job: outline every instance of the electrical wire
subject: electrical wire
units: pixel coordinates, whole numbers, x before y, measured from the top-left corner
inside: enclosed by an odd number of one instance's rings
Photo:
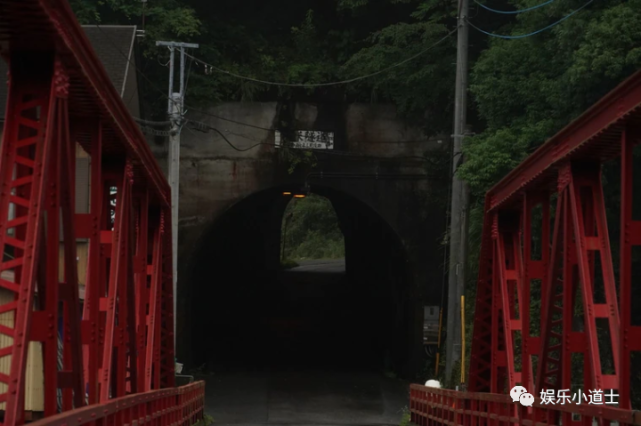
[[[351,83],[376,76],[403,65],[423,55],[446,40],[459,29],[455,29],[425,49],[414,55],[402,61],[396,63],[381,70],[361,76],[345,80],[323,83],[288,83],[267,81],[245,76],[228,71],[217,67],[186,53],[187,56],[200,63],[220,73],[241,79],[267,85],[286,87],[296,87],[305,88],[324,87],[342,85]]]
[[[140,130],[144,133],[155,136],[162,136],[164,137],[169,136],[173,133],[170,131],[160,130],[145,126],[139,126]]]
[[[159,93],[164,99],[168,99],[175,103],[175,99],[168,97],[162,89],[161,89],[128,57],[113,40],[111,36],[104,31],[99,25],[95,25],[103,35],[113,46],[128,62],[144,80],[148,82],[152,89]],[[194,108],[186,104],[184,106],[194,112],[238,125],[268,132],[274,131],[277,129],[259,126],[231,119],[206,111]],[[162,126],[171,124],[170,121],[159,122],[144,120],[133,117],[140,123],[145,124]],[[427,142],[420,140],[412,140],[408,141],[387,141],[371,142],[374,143],[394,143],[398,144],[405,143],[416,143]],[[445,37],[448,37],[457,30],[453,30]],[[190,69],[193,62],[193,56],[190,64]],[[192,57],[188,53],[187,56]],[[195,123],[191,119],[190,122]],[[415,157],[419,158],[423,157]]]
[[[221,130],[202,122],[190,120],[186,120],[185,124],[189,130],[196,130],[206,134],[210,130],[215,132],[233,149],[239,152],[246,152],[263,145],[277,147],[276,143],[260,142],[256,143],[246,148],[240,148],[235,145],[226,137]],[[318,154],[323,154],[333,156],[340,156],[367,159],[380,159],[380,157],[370,156],[351,152],[347,152],[323,149],[309,149],[308,151]],[[393,157],[387,158],[394,160],[415,160],[426,161],[426,157],[416,156],[404,156],[400,157]],[[251,139],[243,135],[236,135],[243,138],[251,140]]]
[[[595,0],[589,0],[589,1],[574,11],[555,22],[541,29],[528,34],[521,35],[515,36],[501,35],[488,32],[481,29],[472,24],[469,20],[467,20],[468,24],[475,29],[480,32],[489,36],[504,39],[520,39],[532,36],[543,32],[561,23],[577,13],[586,7]]]
[[[193,64],[194,60],[192,59],[191,59],[189,64],[186,81],[184,86],[182,95],[184,100],[184,98],[186,94],[189,81],[191,73],[191,68]]]
[[[133,117],[134,119],[141,127],[148,128],[147,126],[151,126],[162,127],[169,126],[173,123],[169,121],[157,121],[145,120],[137,117]],[[394,141],[376,141],[368,140],[366,144],[401,144],[418,143],[418,144],[431,142],[428,138],[423,139],[408,140]],[[191,120],[186,120],[186,122],[196,124],[198,128],[193,130],[209,130],[210,126],[203,122]],[[232,132],[228,130],[224,132],[244,139],[256,141],[257,140],[249,136]],[[348,155],[359,156],[357,153],[334,151],[338,155]],[[408,157],[409,158],[423,159],[423,157],[418,156]],[[311,149],[311,151],[330,152],[326,150],[315,150]]]
[[[517,14],[526,12],[540,8],[550,4],[554,2],[556,0],[549,0],[541,4],[527,8],[513,11],[509,11],[497,10],[489,7],[481,3],[477,0],[475,0],[475,4],[476,3],[483,8],[494,13],[503,14]]]
[[[150,78],[145,75],[135,63],[131,61],[131,60],[113,40],[101,27],[100,25],[95,25],[103,35],[112,45],[119,53],[122,56],[128,61],[129,65],[131,65],[151,86],[155,90],[165,98],[173,102],[177,102],[172,98],[170,97],[153,82]]]
[[[145,125],[156,126],[169,126],[173,123],[170,121],[153,121],[142,119],[137,117],[133,117],[133,118],[137,123]]]
[[[246,127],[269,132],[277,130],[274,128],[270,128],[264,127],[242,122],[224,117],[209,112],[191,108],[191,110],[200,114],[218,119],[224,121]]]
[[[102,32],[103,36],[107,39],[123,58],[125,58],[128,62],[136,71],[150,86],[153,89],[161,95],[165,99],[175,103],[176,101],[165,93],[163,89],[161,89],[133,62],[131,60],[113,40],[99,25],[95,26]],[[241,122],[223,117],[206,111],[200,110],[189,105],[185,104],[185,107],[195,112],[225,121],[244,126],[266,131],[272,131],[275,129],[257,126],[247,123]]]
[[[219,130],[215,128],[210,126],[206,126],[205,128],[197,126],[198,127],[191,127],[191,129],[203,132],[203,133],[207,133],[208,130],[211,130],[215,132],[233,149],[239,152],[244,152],[249,151],[253,149],[262,145],[275,146],[277,145],[272,143],[261,142],[257,143],[246,148],[240,148],[235,145]],[[203,124],[201,123],[193,123],[196,124]]]

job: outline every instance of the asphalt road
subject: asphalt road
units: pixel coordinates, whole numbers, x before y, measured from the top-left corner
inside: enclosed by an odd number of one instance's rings
[[[206,379],[206,412],[214,418],[215,425],[253,426],[262,425],[276,426],[285,425],[290,426],[355,425],[399,425],[404,408],[408,405],[408,385],[401,381],[387,378],[377,373],[357,372],[303,371],[281,371],[264,373],[227,373],[210,375]]]
[[[335,260],[314,260],[298,261],[299,266],[291,269],[287,272],[295,272],[293,273],[302,272],[327,273],[345,273],[345,259],[337,259]]]
[[[351,299],[344,294],[345,262],[341,260],[316,260],[299,262],[300,266],[284,272],[281,280],[283,294],[278,297],[282,305],[280,309],[275,309],[265,327],[269,330],[267,340],[256,339],[248,357],[247,350],[241,352],[244,357],[237,367],[223,372],[219,369],[206,377],[206,412],[214,418],[214,426],[232,425],[237,426],[320,426],[339,425],[350,426],[399,425],[404,408],[408,406],[408,383],[388,378],[379,373],[364,371],[367,355],[371,356],[358,331],[354,329],[353,308],[345,303]],[[255,338],[263,328],[257,326]],[[272,307],[276,301],[267,301]]]

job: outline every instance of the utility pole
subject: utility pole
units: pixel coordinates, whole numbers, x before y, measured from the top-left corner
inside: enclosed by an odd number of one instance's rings
[[[156,46],[167,46],[170,50],[168,108],[168,114],[171,125],[168,154],[168,177],[171,190],[171,212],[172,234],[172,256],[173,278],[174,345],[176,341],[177,295],[177,271],[178,233],[179,207],[179,184],[180,162],[180,136],[184,110],[185,86],[185,48],[199,48],[198,44],[183,43],[170,41],[157,41]],[[175,51],[180,48],[180,88],[178,93],[173,92]]]
[[[467,260],[467,213],[469,202],[469,191],[467,185],[456,176],[457,169],[462,162],[462,147],[466,129],[468,62],[468,39],[469,27],[466,21],[469,7],[469,0],[461,0],[458,20],[455,103],[455,109],[453,143],[453,154],[450,235],[450,253],[448,283],[447,334],[446,357],[446,381],[453,380],[452,371],[455,363],[461,360],[461,297],[464,293],[465,281],[465,271]]]

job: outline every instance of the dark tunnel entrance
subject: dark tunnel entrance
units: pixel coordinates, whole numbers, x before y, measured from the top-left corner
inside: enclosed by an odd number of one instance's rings
[[[188,365],[205,367],[209,371],[237,371],[306,368],[341,370],[373,370],[405,375],[414,327],[410,322],[412,305],[406,268],[406,256],[401,241],[392,228],[369,206],[349,195],[326,187],[313,187],[311,192],[330,199],[344,237],[345,255],[344,268],[339,260],[320,267],[312,265],[286,270],[281,267],[281,246],[283,215],[290,199],[282,194],[300,189],[280,187],[253,194],[232,207],[218,219],[201,239],[201,245],[197,248],[190,273],[184,330],[190,334]]]

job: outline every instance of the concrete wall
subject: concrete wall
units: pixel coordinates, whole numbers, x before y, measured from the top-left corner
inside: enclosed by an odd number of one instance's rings
[[[207,224],[222,211],[252,193],[285,183],[304,181],[302,173],[286,174],[286,166],[278,157],[278,150],[274,148],[274,132],[265,129],[278,128],[292,116],[293,127],[299,129],[332,131],[336,133],[335,150],[351,155],[318,155],[318,166],[314,171],[359,173],[390,172],[420,174],[425,172],[424,163],[419,157],[426,151],[447,149],[448,140],[441,138],[427,140],[418,128],[406,126],[397,116],[394,106],[354,104],[346,107],[330,105],[324,108],[335,112],[324,113],[323,108],[307,104],[296,105],[293,115],[283,110],[283,106],[276,103],[229,103],[210,109],[211,114],[231,120],[227,121],[210,115],[189,114],[187,119],[204,123],[221,131],[233,145],[242,150],[261,143],[265,144],[241,153],[230,146],[214,130],[205,133],[187,128],[182,134],[181,150],[180,203],[180,227],[184,231]],[[362,199],[367,197],[359,185],[341,184],[342,188]],[[152,144],[152,149],[161,162],[166,158],[167,145]],[[389,221],[395,222],[396,211],[388,211]],[[377,194],[368,194],[374,204],[379,203]],[[429,183],[418,184],[421,192],[426,191]],[[249,127],[232,122],[241,122],[256,127]]]
[[[447,173],[425,179],[393,177],[424,175],[427,167],[421,157],[426,150],[436,156],[449,155],[449,140],[442,138],[427,139],[419,128],[408,126],[397,116],[395,107],[389,105],[344,104],[228,103],[210,109],[207,114],[188,113],[188,119],[217,129],[227,137],[228,143],[214,130],[204,132],[186,127],[182,134],[181,151],[179,246],[179,301],[178,336],[188,334],[186,318],[189,312],[188,298],[199,297],[189,289],[191,276],[200,248],[218,219],[231,207],[251,195],[281,186],[302,187],[308,177],[312,187],[330,197],[345,228],[354,235],[346,248],[353,265],[374,260],[358,258],[364,244],[376,244],[369,236],[374,228],[355,224],[349,213],[357,208],[351,202],[364,204],[397,235],[405,252],[406,273],[411,284],[408,296],[413,301],[412,312],[415,338],[411,352],[416,353],[422,331],[423,305],[439,305],[443,268],[442,236],[445,230],[445,212],[443,202],[437,198],[447,186]],[[335,132],[335,147],[333,152],[317,154],[317,167],[300,166],[292,174],[288,172],[289,164],[274,146],[274,128],[289,130],[319,130]],[[277,229],[284,206],[268,207],[263,203],[261,208],[270,208],[264,215],[277,218],[269,220],[252,232],[267,233],[272,228]],[[167,144],[151,146],[158,158],[165,160]],[[360,178],[338,177],[337,174],[359,174]],[[419,355],[412,361],[418,369]],[[388,176],[377,179],[376,174]]]

